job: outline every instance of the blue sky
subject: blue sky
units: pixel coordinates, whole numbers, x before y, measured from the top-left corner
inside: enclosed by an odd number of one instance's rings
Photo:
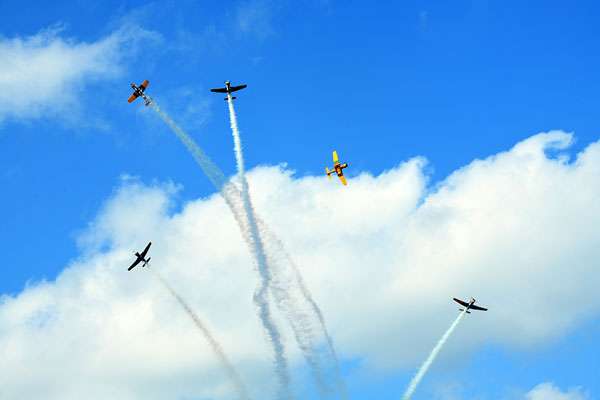
[[[4,255],[0,293],[16,296],[27,286],[44,279],[52,281],[72,262],[85,256],[78,240],[122,184],[121,176],[134,176],[147,185],[169,182],[182,186],[174,197],[173,213],[214,190],[164,124],[141,104],[128,105],[129,82],[150,79],[149,92],[203,147],[226,173],[235,174],[227,111],[222,98],[207,91],[226,80],[249,85],[236,102],[248,167],[284,164],[299,178],[320,175],[334,148],[350,163],[350,179],[365,171],[378,175],[418,155],[425,157],[429,191],[461,167],[504,151],[537,133],[558,129],[574,133],[575,141],[567,152],[572,157],[598,139],[597,105],[600,31],[597,26],[600,5],[590,1],[572,3],[553,1],[507,2],[475,1],[382,1],[375,5],[354,1],[305,0],[301,2],[253,0],[214,3],[197,1],[137,2],[56,2],[50,6],[12,1],[0,2],[0,39],[4,42],[49,30],[69,46],[96,43],[135,26],[137,31],[103,67],[111,72],[86,71],[64,89],[76,92],[77,101],[55,108],[44,104],[36,113],[10,111],[10,105],[0,103],[0,211],[0,254]],[[481,345],[436,365],[415,398],[513,398],[544,382],[553,382],[562,390],[580,386],[592,398],[600,397],[598,354],[599,313],[592,313],[557,336],[537,346],[514,347],[480,338]],[[352,399],[399,398],[417,364],[393,370],[363,369],[353,356],[343,362]],[[466,321],[450,341],[468,341],[479,332]],[[39,96],[34,82],[22,89],[33,97]]]

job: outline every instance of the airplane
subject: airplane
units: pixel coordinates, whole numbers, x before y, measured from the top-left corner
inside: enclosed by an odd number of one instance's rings
[[[140,263],[143,262],[142,268],[143,266],[144,268],[147,264],[151,259],[152,258],[145,259],[145,257],[152,243],[150,241],[144,250],[143,250],[141,254],[137,252],[136,251],[135,255],[137,258],[134,262],[128,269],[128,271],[130,271]]]
[[[244,84],[237,86],[231,86],[231,82],[229,81],[225,81],[225,86],[224,88],[220,88],[210,89],[211,92],[220,93],[226,93],[229,95],[231,95],[231,93],[236,91],[241,90],[247,87],[247,86],[248,85]],[[236,97],[230,97],[233,99],[231,100],[238,98]],[[228,96],[223,100],[228,100]]]
[[[326,166],[325,171],[328,177],[331,179],[331,174],[336,173],[343,185],[347,185],[347,181],[343,173],[343,169],[347,168],[349,164],[345,163],[340,163],[337,153],[334,149],[333,154],[333,159],[334,165],[333,170],[329,170]]]
[[[149,96],[148,96],[144,93],[149,84],[149,80],[145,80],[138,86],[134,84],[136,83],[131,83],[131,86],[134,91],[132,95],[128,98],[128,103],[131,103],[139,97],[143,97],[146,107],[150,105],[152,101]]]
[[[466,308],[462,309],[458,309],[461,311],[465,311],[470,314],[469,310],[473,310],[486,311],[489,309],[481,307],[475,305],[476,300],[473,298],[468,302],[466,302],[456,298],[453,298],[453,300],[462,306]]]

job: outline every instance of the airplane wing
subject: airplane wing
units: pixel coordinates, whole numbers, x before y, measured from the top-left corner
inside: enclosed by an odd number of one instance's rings
[[[128,269],[128,271],[130,271],[141,262],[142,258],[140,257],[139,256]]]
[[[128,100],[128,103],[131,103],[139,97],[136,93],[135,93],[131,95]]]
[[[472,310],[475,310],[486,311],[489,309],[478,306],[474,305],[473,305],[469,308]]]
[[[248,86],[246,84],[242,84],[244,85],[234,86],[230,87],[230,92],[234,92],[245,88]]]
[[[152,243],[150,241],[148,244],[142,252],[140,256],[141,258],[145,258],[146,255]]]
[[[216,88],[214,89],[210,89],[211,92],[220,93],[227,93],[227,89],[225,88]]]
[[[144,80],[140,86],[140,89],[141,87],[142,91],[146,91],[144,90],[149,86],[149,82],[148,80]]]
[[[333,162],[338,164],[339,160],[338,156],[337,151],[334,150],[333,153]]]
[[[347,185],[347,181],[344,175],[342,174],[338,175],[339,178],[342,183],[342,184],[346,186]]]
[[[458,303],[464,307],[468,307],[469,305],[468,303],[463,301],[456,298],[453,298],[454,301]],[[473,306],[470,307],[473,308]]]

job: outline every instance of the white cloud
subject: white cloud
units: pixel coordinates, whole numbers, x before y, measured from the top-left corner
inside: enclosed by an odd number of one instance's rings
[[[496,395],[490,397],[486,396],[482,396],[466,395],[465,386],[456,382],[451,383],[446,383],[438,387],[433,398],[441,400],[463,400],[475,398],[482,399],[493,399],[497,398],[517,400],[585,400],[590,398],[588,394],[580,387],[576,387],[563,391],[551,382],[545,382],[537,385],[529,391],[513,388],[508,389],[505,394],[500,396]],[[499,390],[496,388],[491,388],[493,392]]]
[[[6,118],[25,119],[59,116],[65,119],[70,118],[84,99],[94,97],[93,92],[84,90],[92,83],[115,78],[123,72],[123,62],[126,55],[133,55],[140,40],[158,40],[158,35],[135,26],[125,25],[111,34],[94,42],[85,42],[65,37],[60,27],[49,28],[29,37],[0,37],[0,114],[0,122]]]
[[[263,218],[284,241],[325,314],[341,357],[364,359],[367,366],[379,368],[415,368],[457,314],[451,296],[476,297],[491,311],[470,315],[457,330],[442,358],[471,351],[483,343],[494,342],[514,348],[541,346],[577,327],[580,322],[599,316],[600,300],[596,293],[600,278],[596,262],[600,255],[600,185],[600,142],[589,145],[572,163],[561,152],[567,151],[573,137],[561,131],[531,137],[506,152],[470,163],[431,190],[424,172],[425,161],[417,158],[376,177],[365,173],[351,179],[348,188],[319,177],[295,178],[291,172],[272,167],[254,169],[249,177],[257,209]],[[256,396],[264,397],[273,383],[268,352],[252,300],[256,279],[251,257],[225,204],[218,196],[192,201],[174,215],[170,207],[177,188],[171,184],[147,186],[128,180],[103,209],[82,240],[83,256],[67,268],[56,281],[31,286],[16,297],[3,297],[0,308],[0,397],[60,399],[80,398],[157,399],[197,396],[222,398],[233,395],[200,334],[146,270],[125,271],[132,253],[151,239],[154,264],[199,312],[220,340]],[[286,343],[293,349],[293,337],[285,331]],[[99,253],[103,243],[109,243],[111,251]],[[300,363],[296,350],[290,356]]]
[[[577,388],[569,390],[565,392],[562,391],[551,383],[542,383],[534,388],[529,392],[525,396],[526,400],[584,400],[588,398],[581,390]]]

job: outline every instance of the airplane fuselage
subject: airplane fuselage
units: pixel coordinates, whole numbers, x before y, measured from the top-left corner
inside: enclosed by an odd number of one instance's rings
[[[138,260],[142,265],[142,267],[144,267],[149,263],[150,259],[150,258],[147,259],[143,257],[140,257],[138,254]]]
[[[151,99],[145,94],[144,89],[143,87],[138,86],[134,83],[132,83],[131,86],[134,91],[134,94],[140,97],[144,100],[146,106],[150,105],[151,103]]]
[[[340,164],[339,163],[334,165],[334,169],[336,173],[338,176],[343,174],[343,169],[347,168],[348,167],[348,163]]]
[[[467,307],[465,307],[465,312],[470,314],[470,311],[469,311],[474,304],[475,304],[476,301],[473,297],[469,302]]]
[[[142,94],[143,92],[143,90],[138,86],[134,83],[132,83],[131,86],[134,91],[134,93],[138,95],[138,96]]]

